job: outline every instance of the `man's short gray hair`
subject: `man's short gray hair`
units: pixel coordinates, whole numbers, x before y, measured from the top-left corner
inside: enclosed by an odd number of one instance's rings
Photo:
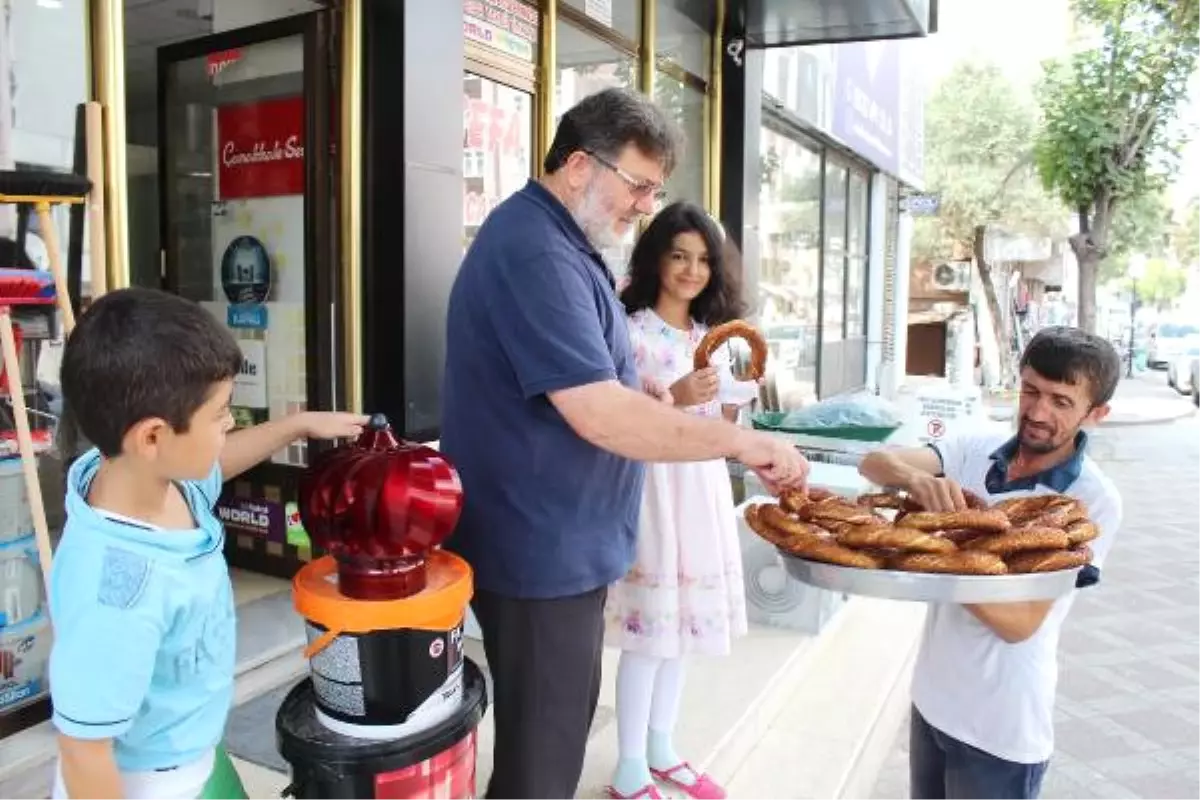
[[[644,155],[659,162],[668,176],[673,171],[682,148],[682,136],[677,126],[657,105],[640,93],[620,88],[609,88],[586,97],[565,113],[560,121],[552,144],[544,160],[545,173],[551,174],[561,168],[573,152],[581,151],[612,162],[617,160],[626,146],[633,145]]]

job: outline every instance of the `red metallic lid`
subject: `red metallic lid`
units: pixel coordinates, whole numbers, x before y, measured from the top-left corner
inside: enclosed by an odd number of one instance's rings
[[[337,559],[340,590],[350,598],[380,600],[393,599],[417,593],[425,586],[425,556],[450,536],[462,510],[462,487],[456,470],[440,452],[422,445],[396,440],[384,415],[375,414],[357,442],[319,454],[301,481],[299,508],[303,523],[316,544]]]

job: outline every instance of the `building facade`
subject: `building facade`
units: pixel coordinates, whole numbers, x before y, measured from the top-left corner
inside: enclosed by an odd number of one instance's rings
[[[94,100],[103,106],[105,274],[93,277],[81,220],[64,213],[59,228],[78,242],[70,261],[79,300],[86,304],[94,285],[162,287],[198,301],[231,327],[247,360],[234,397],[238,420],[249,424],[307,408],[350,408],[386,413],[407,439],[438,439],[445,304],[460,259],[489,210],[538,173],[560,114],[588,93],[613,85],[650,93],[687,134],[687,152],[667,185],[671,197],[701,203],[722,221],[743,251],[747,299],[772,345],[773,367],[763,405],[784,409],[853,389],[886,387],[894,360],[891,318],[903,308],[905,233],[898,202],[904,187],[920,184],[922,94],[910,46],[897,37],[920,37],[936,28],[935,0],[791,3],[784,0],[342,0],[0,0],[0,168],[83,170],[77,105]],[[310,455],[300,443],[228,487],[222,502],[232,566],[286,578],[314,554],[295,509],[297,480]],[[46,719],[45,684],[25,681],[32,690],[0,707],[0,736]],[[18,225],[11,210],[0,209],[0,240],[16,241]],[[633,239],[605,255],[619,274]],[[22,246],[37,260],[38,231],[25,231]]]

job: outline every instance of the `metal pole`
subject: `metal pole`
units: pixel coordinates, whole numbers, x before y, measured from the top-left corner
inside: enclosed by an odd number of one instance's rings
[[[363,380],[362,313],[363,302],[362,293],[362,109],[363,7],[362,0],[346,0],[342,4],[342,18],[339,133],[340,173],[341,307],[340,311],[343,330],[345,410],[361,413]]]
[[[91,15],[90,21],[93,89],[92,98],[102,105],[104,198],[106,287],[109,291],[128,287],[131,283],[128,255],[128,179],[126,159],[126,116],[124,3],[113,0],[96,0],[90,3]]]

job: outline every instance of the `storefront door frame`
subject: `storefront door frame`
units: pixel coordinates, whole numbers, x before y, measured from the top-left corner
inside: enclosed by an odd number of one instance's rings
[[[333,305],[337,297],[334,268],[338,242],[332,214],[335,198],[335,176],[329,159],[321,156],[332,149],[331,114],[323,112],[332,107],[329,63],[331,20],[329,10],[318,11],[219,33],[162,47],[158,52],[158,129],[160,252],[162,260],[162,289],[177,293],[179,265],[173,262],[173,249],[167,246],[172,235],[168,211],[171,191],[166,98],[169,68],[178,62],[294,36],[302,36],[304,49],[303,76],[305,103],[305,152],[304,236],[306,327],[305,344],[308,364],[306,371],[308,406],[312,408],[333,408],[338,394],[334,366]]]

